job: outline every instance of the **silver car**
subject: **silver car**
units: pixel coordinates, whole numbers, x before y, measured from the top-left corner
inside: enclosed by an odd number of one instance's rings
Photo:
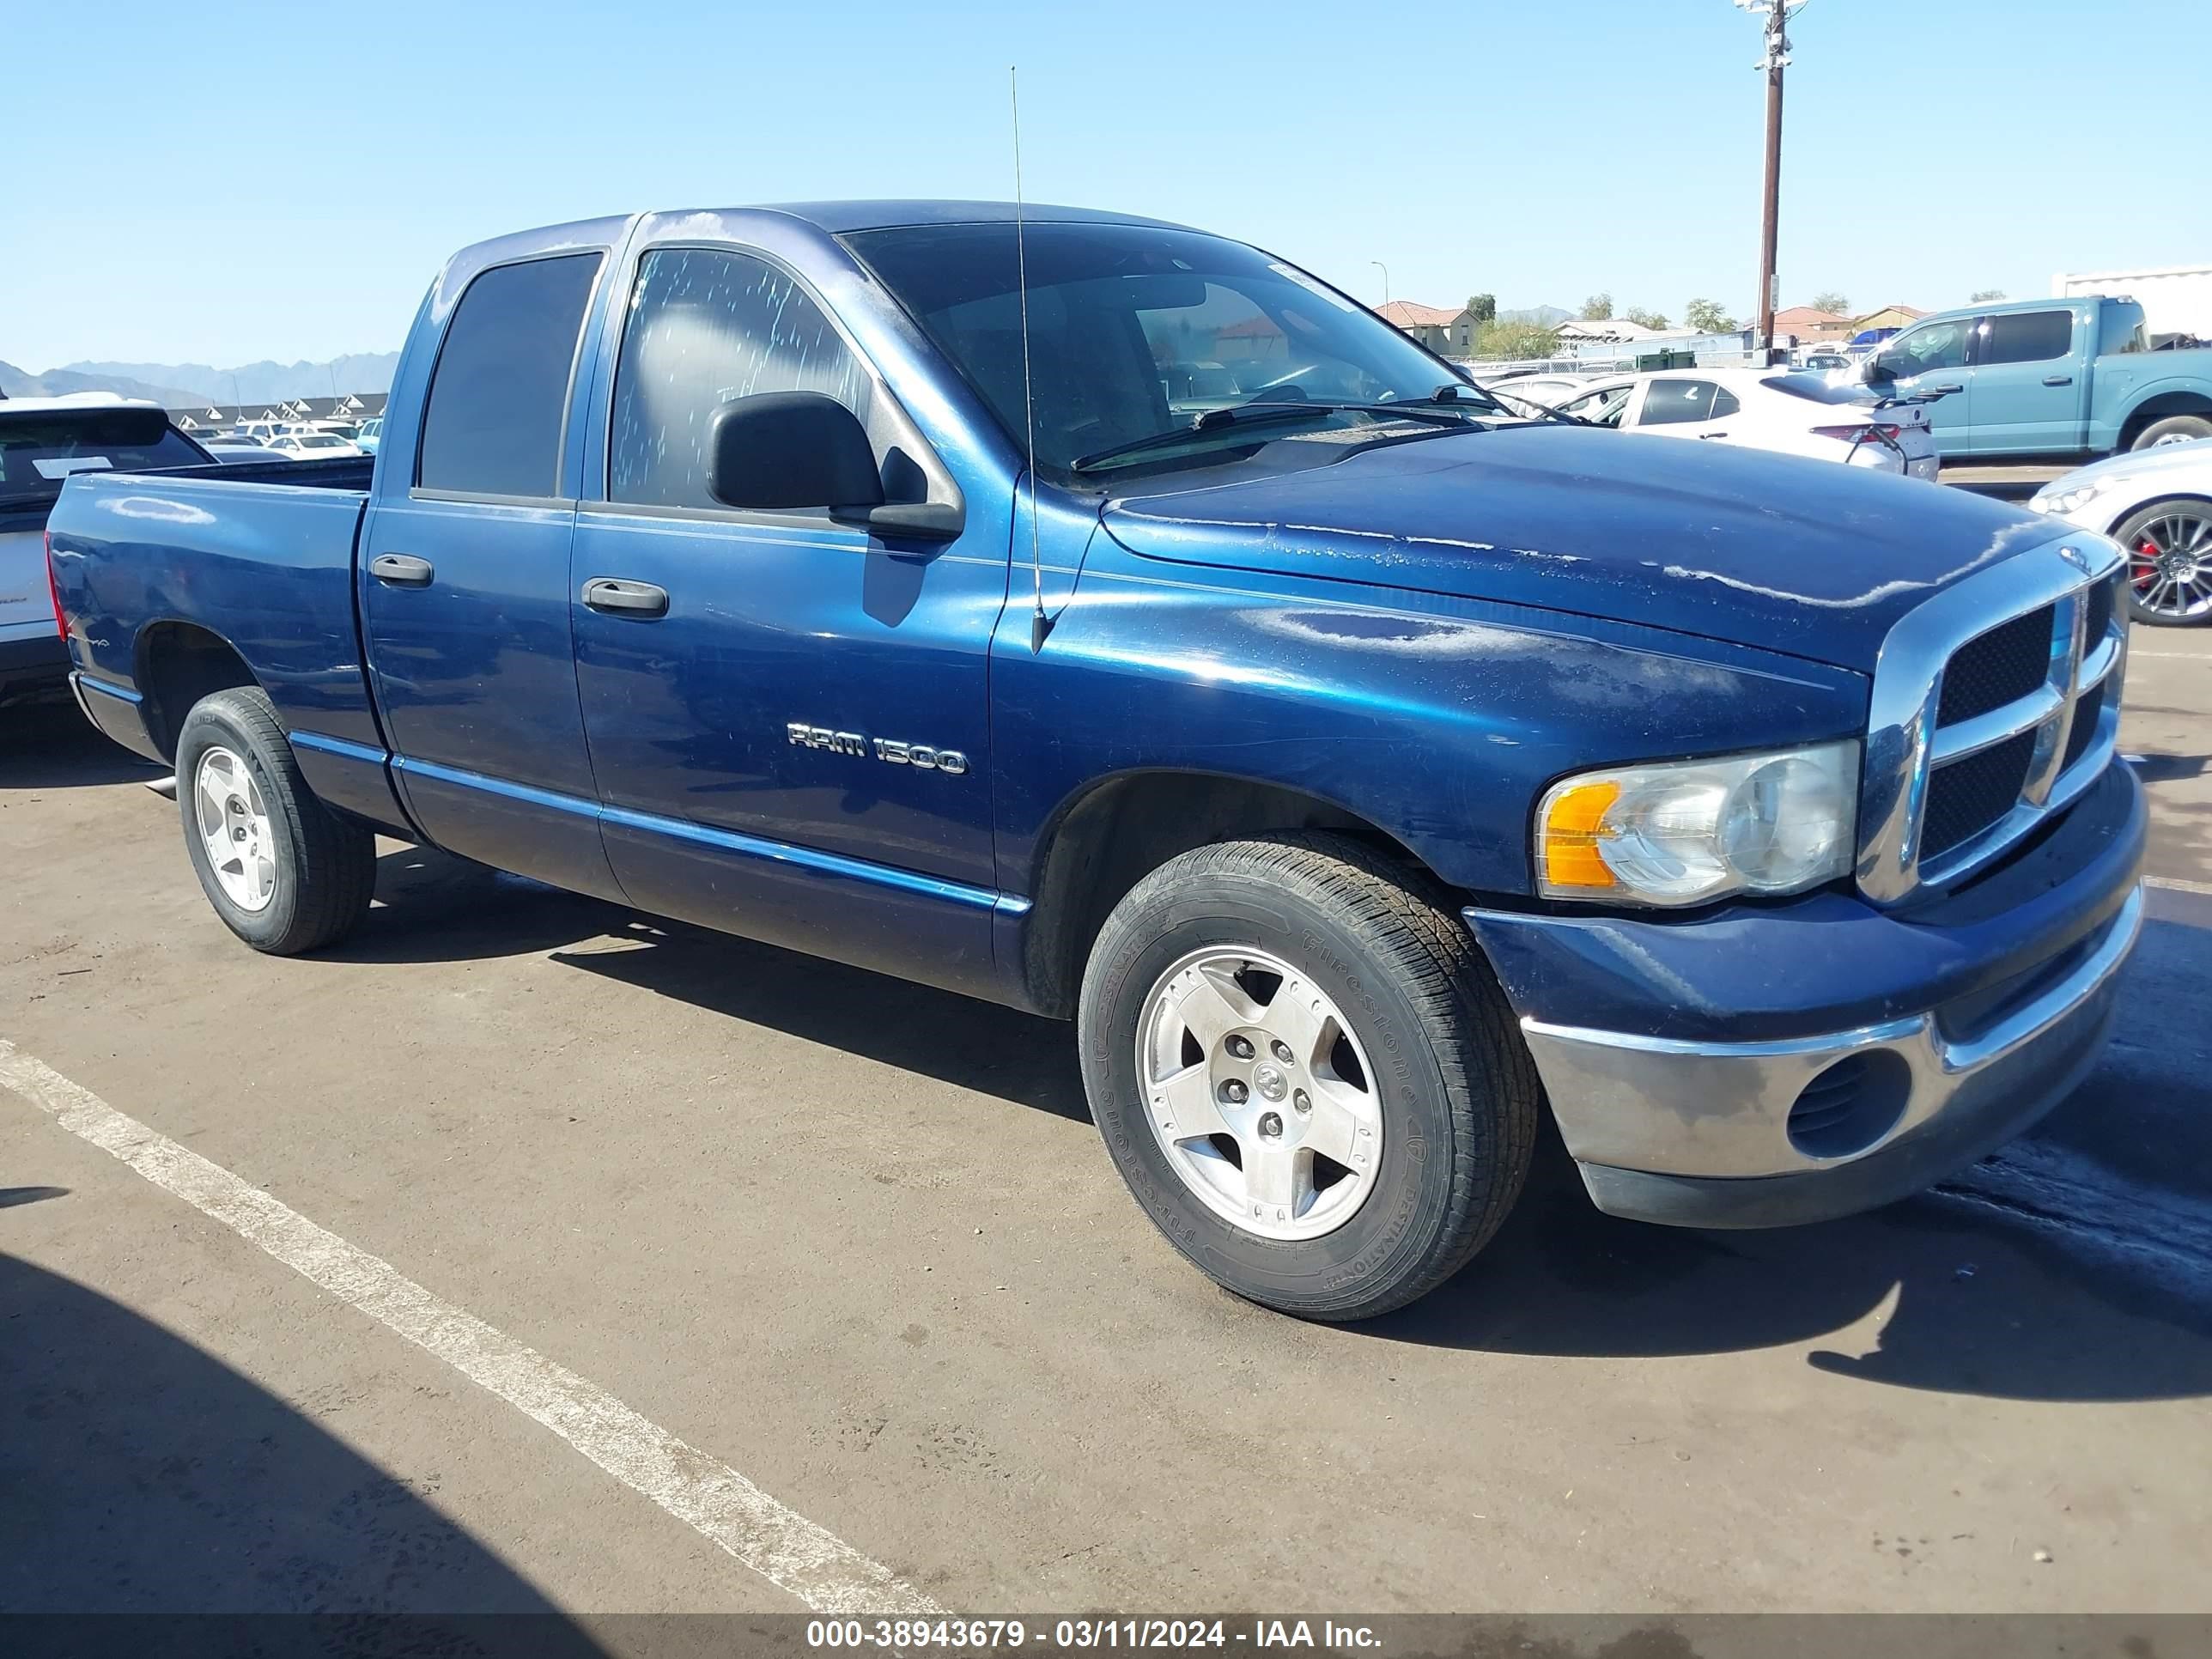
[[[2044,486],[2027,503],[2031,509],[2112,537],[2122,544],[2129,559],[2130,611],[2139,623],[2166,626],[2203,625],[2212,621],[2212,439],[2197,439],[2124,453],[2077,469]]]

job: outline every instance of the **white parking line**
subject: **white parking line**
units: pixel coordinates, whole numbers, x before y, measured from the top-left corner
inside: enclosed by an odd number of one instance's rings
[[[230,1172],[143,1125],[0,1038],[0,1085],[49,1114],[61,1126],[233,1231],[311,1281],[428,1352],[569,1443],[588,1459],[813,1609],[823,1613],[939,1613],[945,1611],[921,1591],[763,1492],[738,1473],[646,1419],[599,1388],[405,1278],[391,1265],[336,1237]]]
[[[2212,884],[2180,878],[2146,877],[2144,882],[2148,886],[2202,895],[2212,895]]]

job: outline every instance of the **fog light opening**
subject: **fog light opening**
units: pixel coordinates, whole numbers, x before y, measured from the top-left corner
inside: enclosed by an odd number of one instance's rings
[[[1872,1146],[1887,1134],[1903,1116],[1912,1085],[1911,1068],[1901,1055],[1883,1048],[1850,1055],[1827,1066],[1805,1086],[1790,1111],[1785,1128],[1793,1147],[1808,1157],[1828,1159],[1849,1157]]]

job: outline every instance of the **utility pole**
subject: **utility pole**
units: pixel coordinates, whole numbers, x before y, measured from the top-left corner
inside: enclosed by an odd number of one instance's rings
[[[1756,343],[1763,367],[1773,362],[1780,160],[1784,71],[1790,62],[1786,25],[1789,15],[1806,4],[1808,0],[1735,0],[1739,8],[1764,17],[1764,52],[1759,65],[1767,77],[1766,117],[1761,250],[1759,284]]]

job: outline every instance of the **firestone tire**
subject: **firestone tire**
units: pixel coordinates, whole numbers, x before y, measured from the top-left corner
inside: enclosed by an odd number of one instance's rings
[[[1211,845],[1175,859],[1143,878],[1111,913],[1091,952],[1080,994],[1077,1019],[1086,1094],[1110,1154],[1139,1204],[1188,1259],[1232,1293],[1290,1316],[1346,1322],[1380,1316],[1418,1299],[1453,1275],[1486,1243],[1518,1197],[1532,1161],[1542,1094],[1532,1060],[1490,970],[1444,896],[1356,840],[1304,834]],[[1350,1215],[1314,1237],[1267,1236],[1227,1218],[1230,1203],[1200,1182],[1235,1185],[1265,1152],[1243,1152],[1227,1172],[1237,1136],[1176,1142],[1155,1128],[1153,1067],[1139,1049],[1158,1025],[1163,988],[1188,981],[1181,965],[1235,957],[1242,951],[1287,971],[1236,980],[1230,988],[1295,987],[1340,1018],[1371,1079],[1381,1155]],[[1213,1146],[1221,1146],[1219,1173],[1192,1178]],[[1261,1023],[1240,1040],[1271,1047],[1271,1027]],[[1178,1064],[1190,1063],[1195,1027],[1182,1031]],[[1264,1103],[1249,1091],[1236,1112]]]
[[[212,907],[232,932],[257,951],[276,955],[300,954],[328,946],[349,934],[369,908],[375,870],[374,835],[362,825],[331,812],[309,789],[268,697],[256,687],[215,692],[197,703],[184,720],[177,747],[178,799],[189,858]]]

